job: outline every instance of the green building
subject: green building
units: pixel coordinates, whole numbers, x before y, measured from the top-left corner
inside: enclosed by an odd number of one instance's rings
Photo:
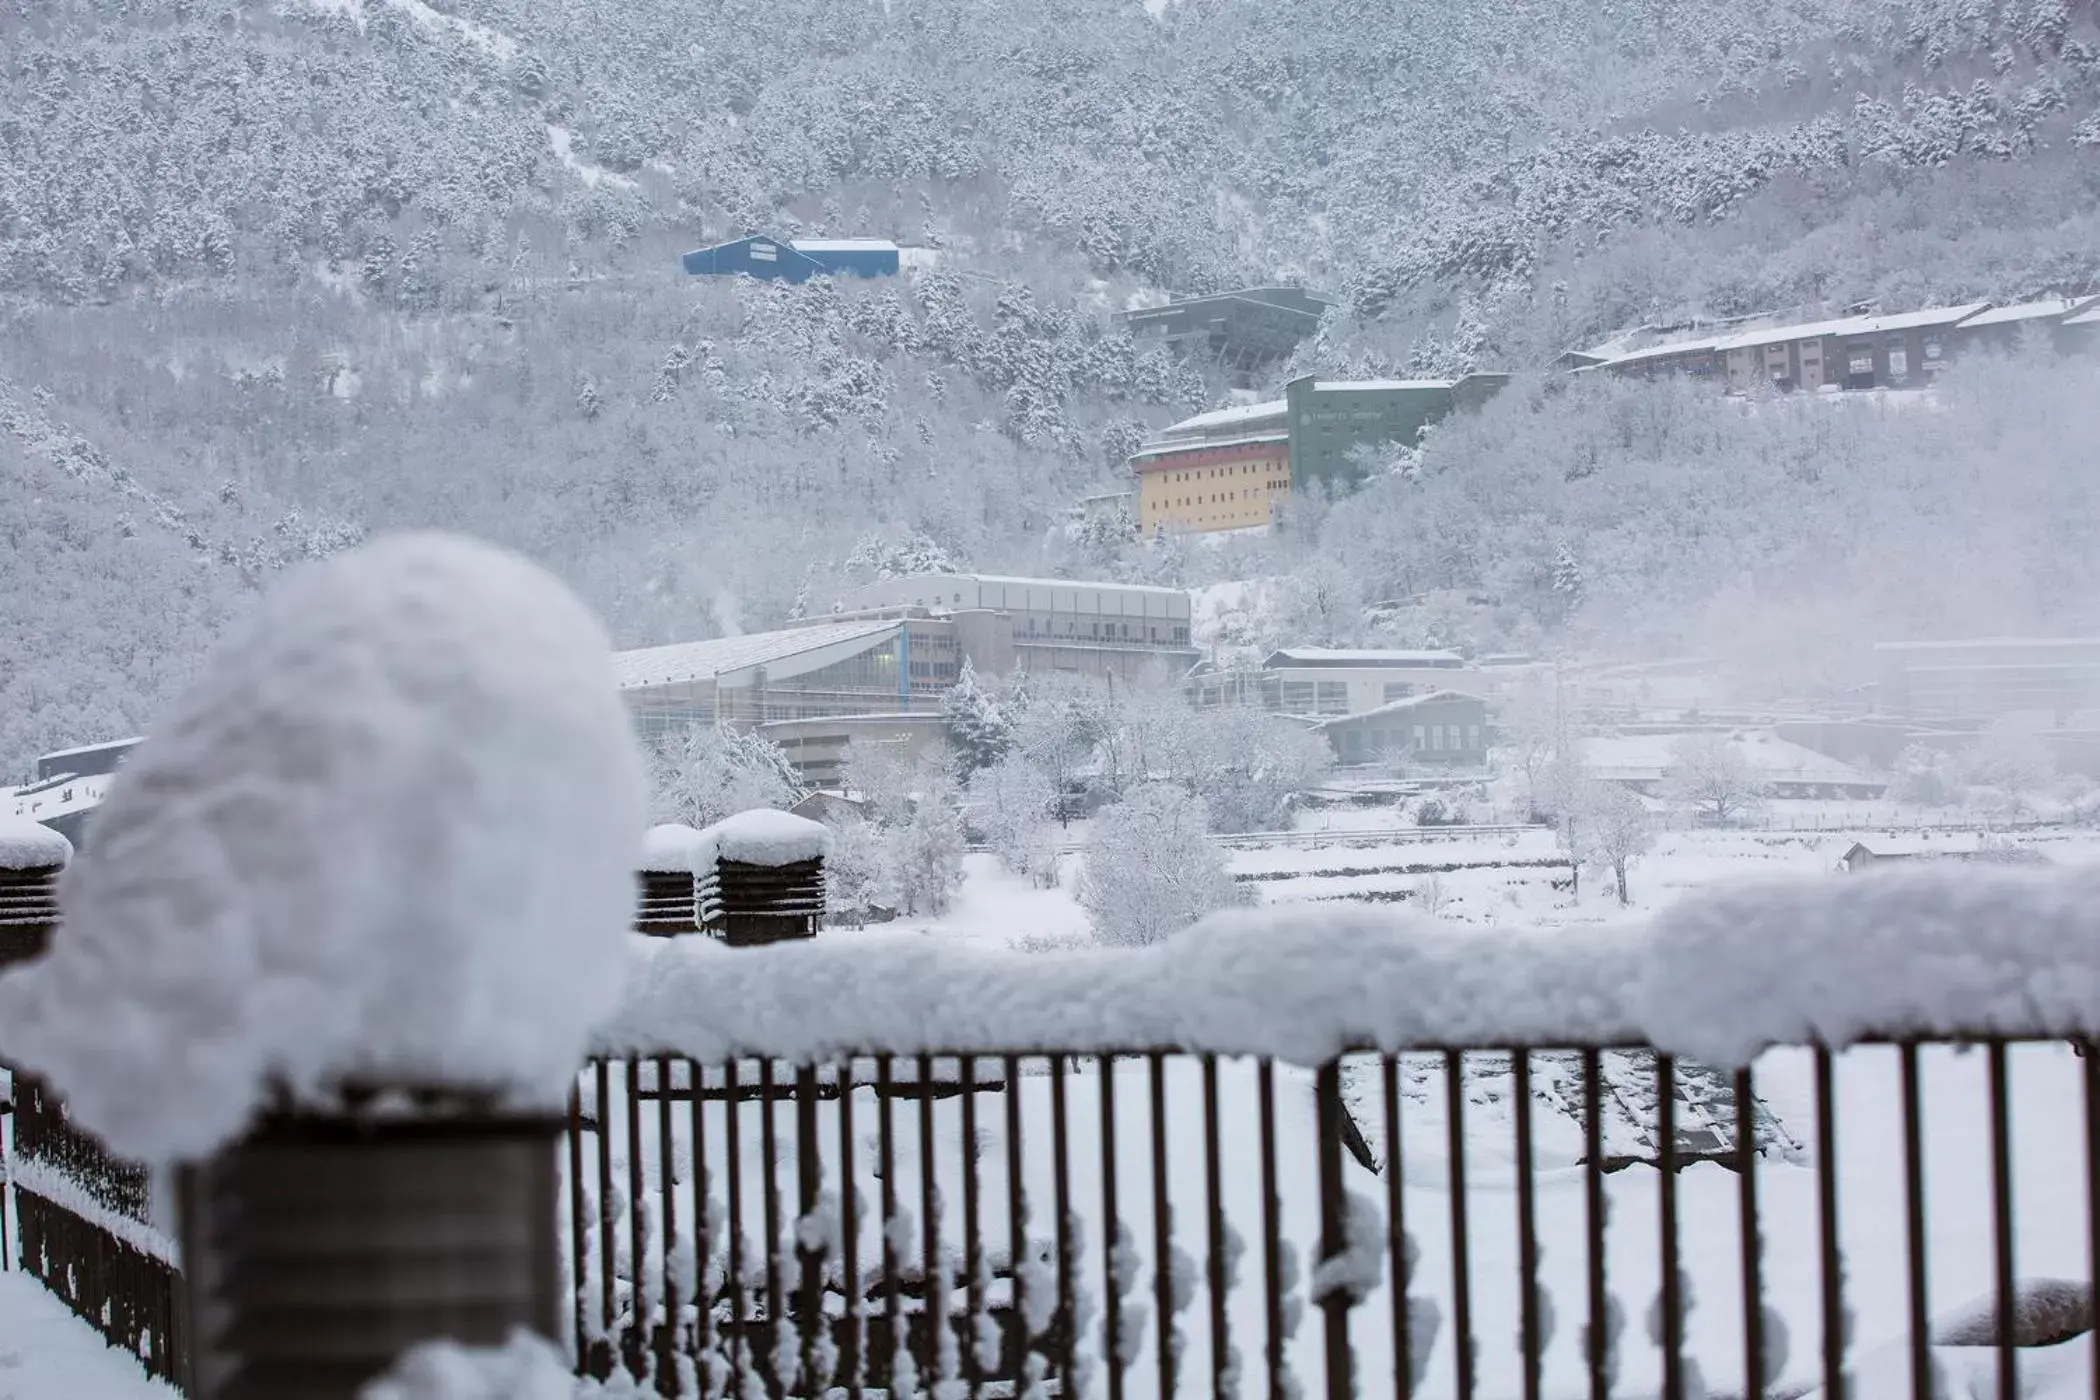
[[[1337,487],[1355,482],[1362,474],[1353,454],[1365,446],[1413,446],[1424,429],[1458,408],[1476,408],[1508,383],[1509,374],[1475,373],[1456,379],[1418,380],[1324,381],[1310,375],[1291,380],[1286,387],[1286,412],[1292,489],[1299,492],[1316,480]]]

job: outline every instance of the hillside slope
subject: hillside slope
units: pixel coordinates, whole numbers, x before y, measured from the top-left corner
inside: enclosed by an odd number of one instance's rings
[[[394,524],[466,528],[526,549],[573,579],[628,643],[774,624],[898,542],[922,539],[973,565],[1207,576],[1303,566],[1316,523],[1268,547],[1139,551],[1055,528],[1072,496],[1115,483],[1135,437],[1222,394],[1215,373],[1136,353],[1106,317],[1135,297],[1295,276],[1347,297],[1295,368],[1382,373],[1544,364],[1557,350],[1636,321],[1796,304],[2003,295],[2091,284],[2100,259],[2100,21],[2070,0],[1788,0],[1754,11],[1691,0],[1501,0],[1468,6],[1185,0],[1153,16],[1135,0],[632,0],[0,0],[0,376],[194,522],[225,510],[195,545],[208,626],[274,564],[238,556],[261,540],[286,558]],[[938,271],[904,282],[785,290],[688,282],[674,262],[686,246],[751,228],[892,236],[938,248]],[[122,579],[156,574],[102,556],[164,549],[139,501],[72,482],[47,494],[12,448],[9,490],[58,498],[96,546],[48,558],[38,583],[129,617]],[[138,664],[98,674],[123,715],[148,711],[189,634],[145,630]],[[0,746],[0,772],[20,764],[31,734],[99,738],[107,725],[42,698]],[[1578,518],[1534,527],[1593,556]],[[1530,552],[1480,562],[1497,579],[1532,568]],[[1379,576],[1439,576],[1426,554]],[[1561,626],[1556,609],[1517,604],[1535,626]]]

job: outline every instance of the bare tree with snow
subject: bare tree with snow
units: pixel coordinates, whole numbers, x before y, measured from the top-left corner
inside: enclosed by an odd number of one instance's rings
[[[1628,869],[1652,849],[1656,838],[1654,821],[1639,796],[1621,785],[1590,778],[1578,786],[1572,808],[1579,814],[1567,829],[1574,833],[1570,856],[1613,879],[1620,905],[1629,905]]]
[[[1757,809],[1766,794],[1766,785],[1755,768],[1724,732],[1681,737],[1672,747],[1671,759],[1663,778],[1663,794],[1670,799],[1690,806],[1702,817],[1716,824],[1728,824]]]

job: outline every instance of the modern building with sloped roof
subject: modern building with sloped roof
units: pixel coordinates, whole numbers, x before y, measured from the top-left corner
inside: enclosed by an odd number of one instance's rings
[[[696,276],[746,276],[799,283],[824,275],[890,276],[900,272],[901,250],[893,241],[873,239],[807,239],[785,240],[764,234],[755,234],[684,254],[681,262],[686,273]]]
[[[1272,286],[1247,288],[1212,295],[1178,298],[1165,305],[1127,310],[1115,318],[1140,346],[1164,343],[1184,353],[1198,353],[1214,358],[1230,368],[1249,374],[1285,359],[1313,332],[1332,301],[1322,294],[1295,287]]]

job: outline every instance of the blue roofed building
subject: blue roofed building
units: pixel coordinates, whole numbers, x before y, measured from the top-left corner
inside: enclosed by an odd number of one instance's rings
[[[812,277],[829,275],[888,276],[899,273],[902,253],[894,241],[873,239],[818,239],[784,240],[763,234],[755,234],[685,254],[682,261],[685,272],[697,276],[747,275],[763,279],[801,283]]]

